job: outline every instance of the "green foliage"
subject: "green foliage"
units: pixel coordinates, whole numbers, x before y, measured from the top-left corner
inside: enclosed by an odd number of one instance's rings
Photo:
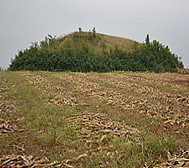
[[[96,38],[96,31],[94,26],[92,30],[93,33],[93,37]]]
[[[150,40],[149,35],[148,33],[145,39],[146,44],[150,44]]]
[[[92,30],[87,33],[82,32],[80,27],[78,32],[74,32],[71,39],[66,40],[63,45],[64,46],[59,47],[59,39],[50,35],[46,36],[44,41],[41,41],[38,46],[38,42],[32,43],[30,47],[23,51],[19,51],[15,58],[11,61],[10,70],[33,70],[56,71],[70,71],[87,72],[94,71],[99,72],[122,71],[135,71],[164,72],[176,72],[178,68],[182,68],[183,64],[178,56],[171,52],[168,46],[163,46],[160,42],[155,40],[152,42],[150,42],[149,34],[145,39],[145,43],[141,44],[134,42],[132,51],[126,51],[120,48],[116,45],[108,51],[107,46],[105,41],[100,42],[101,36],[96,33],[95,26]],[[103,51],[95,51],[95,46],[98,46],[98,44]]]

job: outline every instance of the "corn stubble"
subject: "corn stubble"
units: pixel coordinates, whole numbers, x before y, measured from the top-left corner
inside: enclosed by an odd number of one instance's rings
[[[189,88],[189,74],[184,74],[168,73],[162,74],[146,73],[107,73],[103,74],[93,73],[60,73],[38,72],[16,72],[12,73],[3,71],[1,72],[0,123],[0,134],[4,139],[13,133],[18,135],[30,128],[22,125],[23,121],[29,122],[27,115],[17,117],[16,112],[22,109],[22,105],[18,110],[16,104],[16,98],[10,94],[21,95],[16,87],[20,83],[14,83],[7,77],[16,74],[24,79],[24,84],[27,89],[27,85],[40,92],[43,97],[45,103],[40,106],[49,106],[62,112],[67,110],[71,113],[62,113],[57,116],[63,120],[64,129],[59,122],[55,127],[51,144],[52,148],[64,145],[65,148],[69,149],[67,153],[71,156],[65,156],[64,152],[60,152],[63,158],[52,159],[48,156],[27,155],[29,152],[26,145],[14,143],[14,147],[18,152],[7,155],[0,153],[0,167],[101,167],[153,167],[157,168],[170,167],[189,167],[189,156],[188,145],[182,145],[188,143],[189,117]],[[74,140],[68,145],[65,138],[61,129],[70,130],[74,135]],[[47,128],[41,126],[40,130],[45,133]],[[162,130],[158,129],[158,124],[161,124]],[[184,141],[184,143],[179,142],[180,137]]]

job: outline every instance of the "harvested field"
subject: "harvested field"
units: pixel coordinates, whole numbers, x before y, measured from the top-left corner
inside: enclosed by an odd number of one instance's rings
[[[104,73],[38,72],[23,71],[19,72],[0,71],[0,167],[110,167],[159,167],[189,167],[189,74],[169,73],[158,74],[154,73]]]

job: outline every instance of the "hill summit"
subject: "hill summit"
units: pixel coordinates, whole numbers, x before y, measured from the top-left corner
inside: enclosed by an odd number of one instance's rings
[[[145,39],[145,42],[142,44],[132,40],[98,33],[96,32],[95,28],[88,32],[83,32],[79,27],[79,31],[57,38],[50,35],[46,36],[44,41],[32,43],[30,47],[24,50],[19,51],[15,58],[11,60],[9,70],[33,70],[56,71],[68,71],[87,72],[94,71],[99,72],[122,71],[136,71],[173,72],[177,71],[178,68],[182,68],[183,64],[178,57],[178,56],[171,52],[168,46],[162,45],[159,41],[155,40],[151,42],[148,34]]]

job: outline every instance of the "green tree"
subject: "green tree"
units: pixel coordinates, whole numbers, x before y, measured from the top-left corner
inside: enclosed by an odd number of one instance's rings
[[[92,30],[93,34],[94,39],[96,36],[96,31],[94,26]]]
[[[150,44],[150,40],[149,35],[148,33],[145,39],[145,43],[147,44]]]

